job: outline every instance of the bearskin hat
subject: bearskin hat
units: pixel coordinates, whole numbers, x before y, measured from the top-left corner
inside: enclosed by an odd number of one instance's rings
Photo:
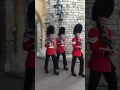
[[[73,31],[73,34],[77,33],[81,33],[82,31],[82,25],[80,24],[76,24]]]
[[[61,34],[65,34],[65,28],[64,27],[60,27],[59,31],[58,36]]]
[[[93,21],[96,21],[99,15],[99,17],[104,17],[109,18],[111,15],[113,11],[114,7],[114,0],[96,0],[93,6],[92,13],[92,17]]]
[[[54,26],[50,25],[51,26],[48,26],[47,30],[47,34],[54,34]]]
[[[28,8],[27,16],[28,24],[31,25],[31,23],[34,24],[32,22],[36,21],[35,20],[35,0],[33,0],[30,4]]]

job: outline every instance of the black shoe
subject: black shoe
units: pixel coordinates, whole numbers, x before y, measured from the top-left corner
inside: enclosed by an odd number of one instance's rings
[[[70,69],[66,67],[63,67],[65,68],[63,69],[68,71]]]
[[[76,77],[76,74],[74,73],[72,73],[72,76]]]
[[[55,75],[59,75],[59,72],[55,71],[54,72]]]
[[[56,69],[60,69],[58,66]]]
[[[47,75],[49,73],[47,69],[45,72]]]
[[[80,76],[84,77],[86,76],[82,73],[79,73]]]

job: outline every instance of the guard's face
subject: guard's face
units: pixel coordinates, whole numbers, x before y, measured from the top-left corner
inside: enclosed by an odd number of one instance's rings
[[[65,36],[62,34],[59,36],[62,38]]]
[[[49,37],[52,37],[52,34],[49,34]]]
[[[101,23],[101,24],[106,25],[108,23],[108,19],[104,17],[100,17],[98,18]]]
[[[80,38],[78,37],[80,37],[80,33],[76,33],[76,37]]]

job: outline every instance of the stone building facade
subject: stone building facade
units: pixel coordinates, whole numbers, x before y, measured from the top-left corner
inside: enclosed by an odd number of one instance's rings
[[[58,17],[55,13],[55,10],[54,5],[55,5],[57,0],[46,0],[46,23],[45,21],[46,25],[46,29],[49,25],[53,25],[55,28],[55,32],[54,37],[56,38],[58,35],[59,27],[64,26],[66,29],[65,34],[66,32],[65,36],[67,40],[66,49],[66,53],[69,55],[71,55],[72,47],[71,39],[75,36],[73,34],[73,30],[74,26],[78,23],[81,23],[83,26],[83,30],[81,34],[81,38],[82,37],[84,41],[83,43],[86,43],[85,42],[85,0],[60,0],[60,4],[64,5],[63,6],[63,15],[62,13],[61,18],[64,20],[60,21],[59,20],[59,15]],[[82,45],[85,46],[84,44]]]

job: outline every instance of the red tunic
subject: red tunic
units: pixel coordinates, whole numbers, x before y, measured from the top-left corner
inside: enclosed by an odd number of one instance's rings
[[[75,37],[72,39],[72,44],[73,48],[72,55],[75,56],[80,57],[82,54],[81,50],[79,50],[78,46],[80,46],[77,41]],[[83,41],[82,38],[80,38],[78,39],[82,42]]]
[[[34,42],[28,39],[29,38],[23,38],[25,39],[23,43],[23,49],[26,51],[28,51],[27,58],[25,63],[26,67],[31,68],[33,68],[34,70],[35,66],[35,51],[33,49],[32,51],[30,45],[34,43]]]
[[[56,54],[55,51],[54,47],[54,43],[55,41],[53,37],[52,39],[51,45],[50,47],[48,43],[47,42],[47,38],[45,41],[45,47],[47,48],[46,51],[46,55],[51,55]]]
[[[59,38],[56,38],[57,51],[59,53],[63,53],[65,50],[65,45],[66,39],[64,37],[63,41],[63,45],[60,45],[60,41]]]
[[[100,49],[103,48],[107,48],[105,49],[110,48],[108,46],[103,40],[101,36],[98,28],[96,27],[95,27],[90,30],[88,35],[89,41],[90,50],[92,51],[92,54],[88,65],[90,69],[97,71],[104,72],[110,72],[111,71],[111,67],[112,61],[111,63],[110,57],[105,57],[104,55],[104,51]],[[107,28],[106,27],[106,31],[109,38],[111,38],[112,34],[111,30]]]

